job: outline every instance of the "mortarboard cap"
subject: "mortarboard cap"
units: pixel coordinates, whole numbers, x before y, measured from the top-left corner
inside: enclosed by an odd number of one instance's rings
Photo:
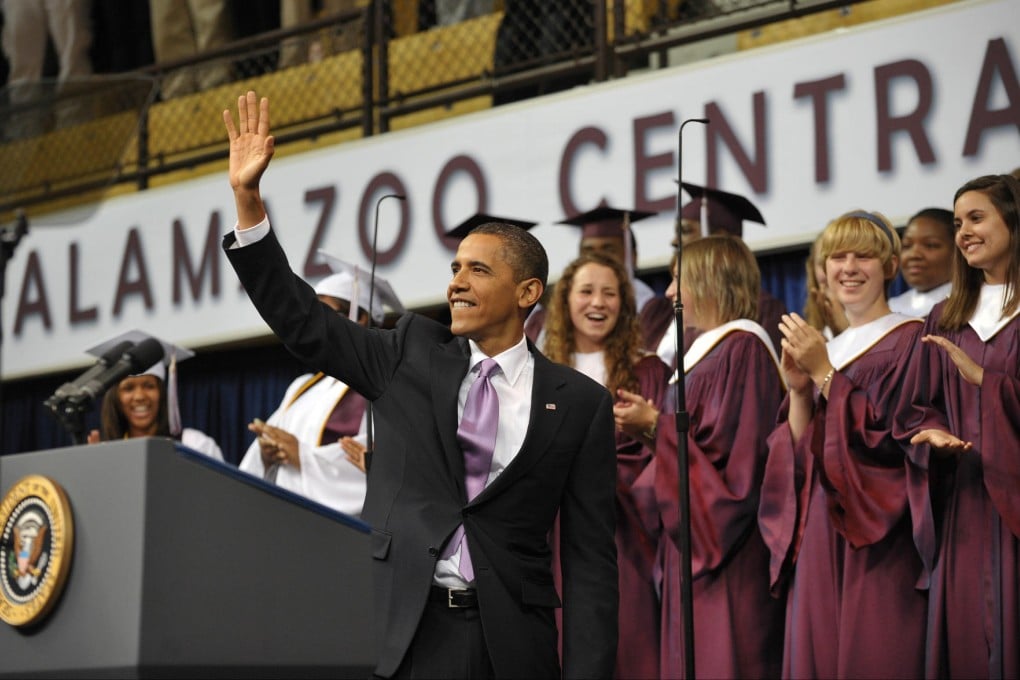
[[[334,274],[323,279],[314,287],[316,294],[330,296],[345,300],[350,303],[357,299],[356,307],[368,311],[371,303],[370,315],[377,324],[381,324],[385,318],[385,308],[389,307],[395,313],[401,314],[406,310],[389,282],[376,275],[374,290],[370,284],[371,277],[369,272],[321,250],[317,251],[322,255]],[[356,319],[356,311],[352,308],[352,319]]]
[[[528,230],[537,225],[537,222],[497,216],[484,213],[477,213],[446,232],[445,236],[456,239],[461,240],[467,236],[474,229],[483,224],[494,222],[508,224],[519,227],[524,230]]]
[[[167,383],[167,409],[171,434],[178,437],[182,430],[178,400],[176,364],[195,356],[193,351],[139,330],[132,330],[113,337],[87,350],[88,354],[100,357],[120,343],[129,342],[135,345],[149,339],[157,340],[163,349],[163,358],[137,375],[152,375]]]
[[[623,236],[624,223],[630,224],[658,214],[654,212],[635,210],[627,210],[603,205],[561,221],[557,224],[581,227],[581,238]]]
[[[682,186],[694,199],[682,208],[680,218],[700,222],[703,214],[707,215],[708,225],[702,225],[703,233],[711,233],[720,229],[738,237],[742,237],[742,222],[747,220],[766,225],[760,212],[749,199],[741,195],[684,182]]]

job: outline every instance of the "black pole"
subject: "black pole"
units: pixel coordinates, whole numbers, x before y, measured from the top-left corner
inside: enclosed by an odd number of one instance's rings
[[[380,206],[386,198],[395,198],[401,201],[405,201],[407,196],[396,194],[386,194],[378,199],[376,203],[375,212],[372,245],[372,254],[369,287],[369,309],[367,310],[369,318],[369,326],[372,326],[372,308],[374,299],[375,279],[375,274],[377,262],[377,244],[379,213]],[[369,401],[366,406],[366,451],[364,459],[366,470],[370,467],[372,455],[374,451],[374,437],[373,404]],[[351,301],[353,305],[357,306],[357,301]]]
[[[677,371],[675,386],[678,473],[680,528],[681,578],[680,576],[685,676],[686,680],[695,680],[693,613],[692,563],[691,542],[689,458],[687,437],[690,422],[685,399],[685,374],[683,364],[684,331],[682,302],[679,285],[681,269],[682,245],[680,224],[681,220],[683,184],[682,179],[682,138],[684,126],[692,122],[708,125],[708,119],[686,119],[680,126],[678,136],[678,170],[677,215],[675,222],[675,254],[677,278],[674,307]]]

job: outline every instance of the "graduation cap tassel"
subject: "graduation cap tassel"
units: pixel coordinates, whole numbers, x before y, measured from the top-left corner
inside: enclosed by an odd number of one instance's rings
[[[634,278],[634,265],[633,261],[634,257],[631,240],[630,219],[629,213],[625,213],[622,224],[624,255],[624,265],[628,280],[632,282]]]
[[[172,353],[167,373],[167,402],[169,427],[171,435],[175,438],[179,438],[183,430],[179,404],[177,377],[177,364],[176,353]]]
[[[681,272],[682,244],[680,225],[681,221],[683,184],[682,177],[682,139],[684,126],[691,122],[707,125],[710,120],[703,118],[685,120],[680,126],[678,136],[678,169],[677,212],[675,242],[675,255],[677,278],[677,293],[674,305],[674,315],[677,363],[678,367],[675,389],[677,445],[680,528],[679,544],[681,567],[680,583],[681,593],[684,665],[686,680],[695,680],[694,652],[692,566],[690,504],[689,458],[687,435],[690,423],[685,401],[685,377],[682,350],[684,343],[683,305],[679,291],[679,277]]]

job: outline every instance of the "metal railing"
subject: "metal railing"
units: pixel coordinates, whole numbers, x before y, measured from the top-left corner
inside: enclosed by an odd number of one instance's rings
[[[222,160],[228,154],[218,113],[249,87],[274,98],[273,124],[278,146],[303,140],[363,137],[384,133],[431,111],[436,116],[452,115],[455,105],[471,102],[477,107],[495,106],[587,83],[625,77],[634,67],[646,67],[670,48],[851,4],[859,0],[556,0],[496,0],[490,12],[447,25],[423,26],[413,9],[426,0],[367,0],[362,9],[322,18],[301,27],[256,35],[190,59],[158,64],[137,72],[68,83],[41,82],[26,88],[4,88],[0,111],[0,223],[17,209],[36,210],[68,200],[87,200],[117,184],[125,190],[145,189],[153,177]],[[159,92],[169,75],[186,70],[214,69],[231,74],[228,80],[199,91],[162,99]]]

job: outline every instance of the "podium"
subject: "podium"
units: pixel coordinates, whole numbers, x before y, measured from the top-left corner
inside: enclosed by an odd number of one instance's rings
[[[0,677],[370,677],[376,653],[373,631],[369,530],[365,524],[164,439],[145,438],[0,457],[0,495],[5,495],[25,475],[42,475],[63,488],[70,504],[74,533],[72,554],[65,584],[48,615],[30,626],[16,627],[0,621]]]

